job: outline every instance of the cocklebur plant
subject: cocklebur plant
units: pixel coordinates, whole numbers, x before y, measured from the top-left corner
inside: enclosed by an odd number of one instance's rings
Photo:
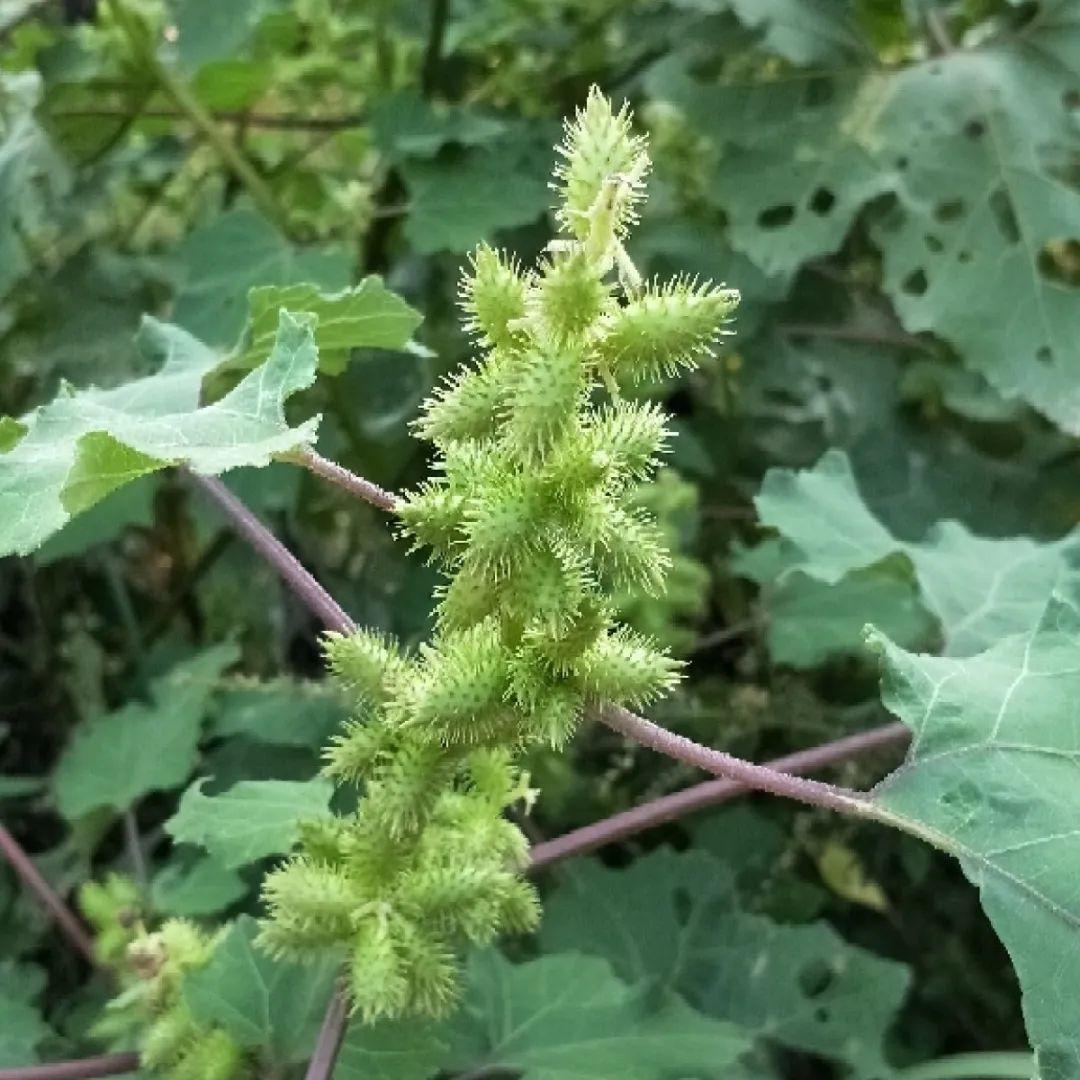
[[[259,940],[274,954],[304,959],[320,948],[345,947],[350,1003],[364,1018],[445,1013],[455,1003],[459,946],[534,927],[539,913],[535,892],[522,876],[529,845],[505,811],[536,796],[515,759],[530,746],[563,747],[593,702],[645,704],[672,689],[680,665],[650,641],[617,622],[612,598],[632,590],[660,593],[670,561],[660,530],[632,501],[636,485],[651,475],[670,435],[659,407],[621,397],[619,389],[692,367],[713,349],[739,297],[733,290],[687,280],[643,283],[622,245],[642,200],[649,160],[644,139],[631,131],[630,118],[594,90],[566,133],[555,181],[561,235],[533,271],[487,246],[479,247],[462,282],[461,303],[482,356],[443,385],[426,404],[415,430],[435,447],[434,477],[396,505],[402,531],[447,577],[438,594],[436,636],[410,658],[376,634],[327,635],[325,646],[329,670],[356,702],[355,718],[326,751],[326,774],[364,789],[355,815],[306,825],[298,853],[265,879],[263,893],[269,912]]]
[[[95,1036],[106,1041],[136,1039],[141,1063],[147,1069],[175,1080],[242,1080],[251,1074],[243,1050],[223,1028],[198,1022],[183,999],[182,986],[185,975],[207,965],[222,931],[210,935],[186,919],[168,919],[152,932],[144,926],[140,891],[133,881],[113,873],[101,883],[89,882],[80,889],[80,907],[95,931],[95,943],[99,958],[115,972],[122,988],[93,1028]]]

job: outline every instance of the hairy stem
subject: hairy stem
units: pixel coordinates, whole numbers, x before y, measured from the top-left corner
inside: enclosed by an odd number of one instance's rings
[[[398,501],[396,496],[310,449],[303,449],[288,457],[316,475],[342,488],[351,494],[385,511],[393,512]]]
[[[604,846],[695,812],[730,801],[753,791],[747,784],[731,779],[715,779],[661,797],[537,845],[531,851],[530,870],[539,870],[563,859],[592,852]],[[777,773],[800,774],[847,762],[880,749],[902,746],[911,734],[901,722],[892,722],[873,729],[781,757],[764,764]]]
[[[76,916],[42,875],[18,842],[5,826],[0,823],[0,850],[18,876],[53,918],[74,947],[95,967],[100,965],[91,939]]]
[[[670,757],[751,789],[769,793],[817,807],[861,817],[873,816],[866,799],[856,792],[829,784],[780,772],[768,766],[755,764],[700,744],[660,727],[620,706],[604,703],[591,710],[595,719],[630,739]]]
[[[224,512],[233,528],[281,577],[286,584],[314,615],[329,629],[344,633],[354,632],[356,624],[300,562],[234,494],[218,479],[197,474],[189,471],[187,475],[193,484],[202,490]]]
[[[34,1066],[0,1069],[0,1080],[88,1080],[92,1078],[114,1076],[136,1072],[139,1066],[139,1056],[131,1051],[88,1058]]]
[[[110,0],[111,7],[131,46],[147,65],[162,88],[181,112],[216,151],[222,162],[244,187],[260,211],[284,233],[288,233],[287,216],[264,179],[193,93],[184,80],[159,59],[152,45],[144,42],[141,30],[121,0]]]

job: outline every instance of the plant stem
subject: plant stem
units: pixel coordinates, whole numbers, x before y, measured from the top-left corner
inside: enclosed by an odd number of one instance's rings
[[[789,323],[777,327],[783,337],[817,337],[850,342],[909,348],[929,354],[934,354],[934,349],[931,344],[916,335],[907,333],[901,330],[876,330],[854,326],[816,324],[811,323]]]
[[[531,852],[529,871],[539,870],[563,859],[588,853],[646,830],[701,810],[731,801],[754,790],[745,783],[730,779],[718,779],[699,784],[655,799],[535,846]],[[892,722],[876,728],[768,761],[764,766],[778,773],[799,774],[846,762],[878,750],[903,745],[911,734],[901,722]]]
[[[100,966],[91,939],[76,916],[42,875],[18,842],[6,828],[0,823],[0,850],[18,876],[48,911],[72,944],[94,967]]]
[[[103,1055],[97,1057],[24,1067],[0,1069],[0,1080],[88,1080],[92,1078],[112,1076],[135,1072],[139,1066],[138,1054],[131,1052]]]
[[[368,118],[360,113],[315,117],[287,114],[248,113],[239,110],[213,111],[206,110],[206,114],[216,123],[242,123],[251,127],[281,130],[324,132],[333,132],[363,125]],[[174,120],[190,119],[189,113],[181,109],[147,109],[132,115],[127,110],[111,109],[102,107],[58,111],[50,115],[56,119],[102,119],[122,117]]]
[[[385,511],[393,512],[397,506],[398,500],[396,496],[309,449],[305,449],[296,452],[287,459],[294,461],[315,474],[346,490],[351,494]]]
[[[138,825],[134,809],[129,809],[123,815],[123,825],[125,840],[125,845],[133,877],[141,893],[145,896],[149,888],[149,876]]]
[[[1031,1052],[984,1052],[955,1055],[924,1063],[898,1072],[896,1080],[992,1080],[1030,1080],[1035,1074],[1035,1062]]]
[[[348,1008],[345,996],[341,989],[335,989],[326,1011],[313,1054],[305,1074],[305,1080],[329,1080],[333,1071],[348,1022]]]
[[[139,26],[133,24],[131,14],[126,8],[122,0],[109,0],[118,23],[123,29],[132,48],[147,65],[162,88],[173,100],[180,111],[215,149],[224,164],[244,187],[262,213],[284,233],[288,235],[288,219],[272,191],[264,179],[199,101],[184,80],[159,59],[152,45],[143,41]]]
[[[450,0],[432,0],[429,33],[421,74],[421,90],[424,97],[431,97],[438,86],[442,60],[442,52],[450,10]]]
[[[592,715],[602,723],[636,742],[675,759],[712,773],[727,780],[736,782],[749,789],[766,792],[814,806],[860,817],[875,816],[865,798],[856,792],[818,781],[810,780],[777,771],[769,766],[755,764],[700,744],[660,727],[620,706],[606,703],[592,708]]]
[[[356,630],[356,624],[320,584],[267,528],[219,479],[187,471],[187,477],[223,510],[235,531],[280,575],[286,584],[314,615],[329,629],[343,633],[350,633]]]

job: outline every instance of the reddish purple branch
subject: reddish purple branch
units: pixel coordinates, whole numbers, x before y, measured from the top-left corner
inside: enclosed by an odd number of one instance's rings
[[[88,1080],[92,1078],[113,1076],[135,1072],[139,1066],[139,1056],[133,1052],[124,1052],[83,1059],[34,1066],[0,1069],[0,1080]]]
[[[391,512],[396,508],[398,501],[396,496],[310,449],[297,452],[293,459],[315,474],[346,490],[351,494],[383,510]]]
[[[700,744],[660,727],[620,706],[607,703],[591,710],[596,719],[636,742],[649,747],[663,754],[754,790],[761,791],[842,813],[859,815],[865,811],[866,800],[856,792],[829,784],[779,772],[768,766],[755,764]]]
[[[92,940],[76,916],[42,875],[11,833],[0,824],[0,850],[25,885],[32,891],[56,922],[72,944],[94,966],[101,966],[95,953]]]
[[[697,811],[727,802],[753,791],[748,785],[731,779],[715,779],[656,799],[540,844],[532,849],[529,870],[536,871],[563,859],[591,852],[604,846]],[[798,774],[845,762],[882,748],[902,745],[910,737],[910,731],[901,722],[892,722],[873,729],[781,757],[766,763],[767,767],[779,773]]]
[[[312,1056],[305,1074],[305,1080],[330,1080],[348,1024],[348,1006],[344,992],[340,989],[336,989],[328,1005]]]
[[[356,629],[355,623],[303,565],[231,491],[219,479],[188,472],[189,478],[223,510],[234,530],[244,538],[282,578],[291,590],[328,629],[349,634]]]

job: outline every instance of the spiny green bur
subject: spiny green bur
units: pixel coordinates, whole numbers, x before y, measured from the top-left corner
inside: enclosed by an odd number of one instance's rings
[[[528,931],[539,917],[536,894],[522,876],[528,843],[503,812],[534,795],[514,758],[531,744],[565,745],[591,701],[643,705],[671,689],[679,665],[647,639],[614,622],[612,597],[633,590],[659,593],[669,561],[659,529],[631,500],[635,486],[651,475],[668,435],[660,409],[618,397],[618,388],[694,367],[713,348],[738,298],[734,291],[685,280],[643,284],[622,245],[641,199],[649,162],[645,141],[631,132],[629,117],[594,91],[567,131],[557,172],[559,238],[534,272],[484,245],[476,252],[461,288],[462,308],[484,355],[441,387],[426,404],[417,431],[436,448],[434,478],[400,504],[401,528],[443,569],[435,639],[410,658],[372,632],[326,637],[328,666],[357,702],[355,718],[327,750],[326,773],[364,786],[356,815],[306,827],[299,854],[268,876],[263,890],[269,913],[259,940],[274,953],[302,958],[323,947],[347,948],[351,1004],[365,1018],[446,1012],[456,999],[458,952],[463,942],[485,943],[502,931]]]
[[[141,1068],[174,1080],[245,1080],[253,1074],[243,1049],[220,1027],[198,1023],[183,1000],[182,983],[185,975],[208,964],[217,940],[184,919],[168,919],[154,932],[148,932],[141,923],[139,890],[131,880],[112,873],[103,883],[86,883],[79,892],[80,907],[94,929],[98,954],[119,978],[122,988],[92,1032],[103,1041],[138,1040]]]

